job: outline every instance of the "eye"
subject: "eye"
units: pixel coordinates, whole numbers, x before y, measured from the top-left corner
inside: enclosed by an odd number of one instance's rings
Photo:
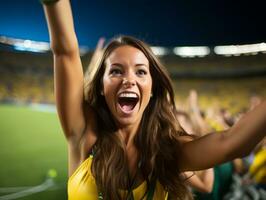
[[[142,69],[138,69],[140,70],[137,70],[137,74],[140,75],[146,75],[147,73],[147,71]]]
[[[109,74],[114,75],[121,75],[122,74],[122,70],[118,69],[111,69]]]

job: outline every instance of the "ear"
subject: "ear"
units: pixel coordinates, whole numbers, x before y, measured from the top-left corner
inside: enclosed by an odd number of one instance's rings
[[[104,95],[104,93],[102,89],[100,93],[103,97]]]

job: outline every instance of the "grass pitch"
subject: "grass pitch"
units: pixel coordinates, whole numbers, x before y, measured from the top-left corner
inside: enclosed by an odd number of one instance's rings
[[[6,105],[0,105],[0,188],[5,187],[32,186],[41,184],[45,179],[47,172],[51,169],[55,169],[57,173],[55,180],[59,187],[56,189],[34,194],[26,197],[20,198],[20,200],[44,200],[42,199],[56,200],[67,199],[66,189],[67,177],[67,144],[62,132],[56,113],[37,111],[29,107]],[[4,195],[2,192],[0,196]]]

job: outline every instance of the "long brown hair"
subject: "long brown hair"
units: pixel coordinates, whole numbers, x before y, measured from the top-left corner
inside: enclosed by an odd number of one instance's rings
[[[140,171],[142,177],[147,181],[148,187],[151,185],[151,180],[158,180],[173,199],[184,199],[189,193],[186,187],[180,177],[178,158],[180,154],[180,144],[177,137],[186,134],[180,126],[176,118],[176,109],[174,99],[174,92],[170,78],[165,68],[145,43],[135,38],[127,36],[121,36],[114,39],[104,48],[102,56],[99,59],[97,68],[92,78],[85,79],[85,96],[87,101],[94,109],[96,113],[98,127],[96,147],[95,153],[92,165],[92,172],[96,180],[97,186],[102,193],[104,199],[116,200],[125,198],[119,193],[119,189],[129,188],[128,166],[125,146],[121,139],[117,133],[117,128],[106,103],[105,98],[101,95],[102,87],[102,80],[105,69],[105,61],[113,50],[121,46],[126,45],[132,46],[142,51],[149,61],[151,75],[153,88],[152,89],[153,96],[150,100],[143,114],[141,122],[137,133],[134,139],[134,143],[138,151],[141,160]]]

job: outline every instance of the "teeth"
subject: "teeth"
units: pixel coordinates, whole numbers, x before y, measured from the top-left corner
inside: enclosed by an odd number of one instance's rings
[[[135,98],[139,97],[134,93],[122,93],[118,96],[121,97],[134,98]]]

